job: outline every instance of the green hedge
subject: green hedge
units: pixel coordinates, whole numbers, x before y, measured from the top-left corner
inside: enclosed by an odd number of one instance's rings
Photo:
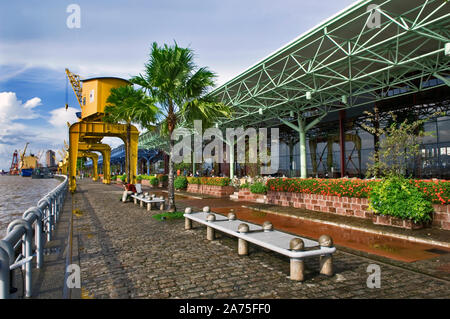
[[[187,188],[188,182],[187,178],[183,176],[178,176],[174,181],[174,188],[177,189],[183,189]]]
[[[258,194],[266,194],[267,190],[267,188],[264,184],[260,182],[256,182],[250,186],[250,189],[251,193]]]
[[[187,180],[189,184],[200,184],[204,185],[223,186],[229,186],[231,182],[230,178],[226,177],[187,177]]]

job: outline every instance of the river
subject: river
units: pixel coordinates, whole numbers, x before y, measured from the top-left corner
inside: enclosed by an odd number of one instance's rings
[[[0,239],[4,237],[6,234],[7,225],[13,220],[22,217],[23,212],[32,206],[36,206],[38,201],[59,184],[61,180],[56,178],[48,179],[33,179],[30,177],[0,175]]]

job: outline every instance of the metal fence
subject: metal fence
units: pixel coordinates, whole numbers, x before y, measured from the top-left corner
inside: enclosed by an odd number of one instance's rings
[[[12,221],[7,228],[7,235],[0,242],[0,299],[9,299],[15,292],[11,285],[13,270],[21,267],[25,274],[24,295],[31,298],[32,290],[32,266],[33,258],[36,257],[36,268],[42,268],[43,264],[44,249],[45,243],[51,240],[62,209],[68,186],[68,177],[60,174],[55,177],[60,177],[65,180],[39,201],[36,207],[31,207],[23,213],[22,218]]]

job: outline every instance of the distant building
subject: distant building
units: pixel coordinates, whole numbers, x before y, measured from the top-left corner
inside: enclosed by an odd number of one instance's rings
[[[55,156],[55,152],[51,150],[48,150],[46,153],[46,163],[47,167],[51,167],[56,166]]]

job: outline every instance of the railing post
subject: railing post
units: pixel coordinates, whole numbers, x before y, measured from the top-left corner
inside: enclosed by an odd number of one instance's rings
[[[8,299],[10,295],[9,290],[10,292],[10,280],[9,259],[10,259],[8,254],[4,249],[0,247],[0,299]]]
[[[35,234],[36,256],[36,265],[37,269],[42,267],[43,259],[43,245],[42,234],[43,230],[42,223],[43,215],[41,209],[40,209],[36,207],[31,207],[23,214],[23,218],[28,220],[29,216],[32,214],[36,216],[36,220],[34,224]]]
[[[8,235],[15,227],[19,226],[24,227],[26,231],[24,236],[25,238],[24,242],[22,245],[24,253],[24,257],[27,259],[32,257],[32,229],[30,224],[27,220],[23,219],[18,219],[11,222],[8,226],[7,231]],[[30,259],[24,264],[25,272],[25,297],[31,297],[32,289],[32,271],[31,269],[32,259]]]

